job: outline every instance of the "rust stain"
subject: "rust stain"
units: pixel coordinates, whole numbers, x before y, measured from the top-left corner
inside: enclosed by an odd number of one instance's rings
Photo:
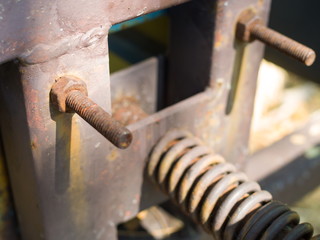
[[[111,10],[114,6],[115,5],[114,2],[110,2],[108,5],[108,6],[107,10]]]
[[[31,147],[33,150],[37,149],[37,145],[34,139],[33,141],[32,139],[31,143]]]
[[[223,34],[219,31],[216,31],[214,46],[214,48],[218,49],[218,48],[222,47],[225,40],[225,38]]]
[[[117,149],[113,149],[107,156],[106,159],[111,162],[112,162],[118,159],[119,155],[119,151],[118,153]]]
[[[112,109],[113,118],[122,123],[125,125],[128,125],[136,122],[146,117],[147,115],[142,109],[139,103],[138,99],[132,96],[122,96],[124,97],[120,97],[116,98],[113,102]]]
[[[44,124],[42,115],[41,110],[39,106],[39,95],[38,91],[32,88],[32,86],[29,86],[28,83],[24,82],[25,84],[25,89],[26,95],[25,93],[26,104],[26,108],[28,119],[28,124],[30,128],[38,129],[38,130],[42,131],[46,131],[47,129]]]

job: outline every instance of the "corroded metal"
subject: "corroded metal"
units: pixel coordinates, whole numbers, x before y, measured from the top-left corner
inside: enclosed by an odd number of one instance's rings
[[[66,102],[67,106],[78,114],[92,126],[112,143],[119,148],[122,149],[128,148],[132,141],[132,135],[130,131],[120,123],[112,118],[111,116],[95,103],[92,101],[81,92],[79,91],[72,91],[67,95]]]
[[[56,105],[56,106],[60,112],[73,112],[73,109],[68,108],[68,105],[66,100],[71,91],[78,91],[82,93],[86,96],[88,95],[87,91],[87,87],[85,83],[85,82],[78,78],[73,76],[64,76],[57,79],[56,80],[51,89],[50,94],[50,99],[52,104]]]
[[[135,139],[127,150],[118,151],[77,115],[63,114],[51,107],[48,95],[57,76],[74,75],[86,80],[89,97],[110,114],[111,110],[107,37],[110,25],[152,11],[186,2],[177,0],[137,1],[89,1],[84,5],[74,2],[56,0],[42,7],[35,1],[14,1],[19,7],[11,9],[10,16],[5,15],[5,22],[15,22],[11,18],[18,16],[14,11],[25,12],[28,21],[21,17],[23,32],[11,27],[13,39],[1,45],[1,62],[18,56],[20,60],[1,65],[1,117],[1,127],[13,188],[22,234],[25,239],[80,239],[116,239],[116,225],[133,217],[141,210],[164,200],[165,196],[155,189],[144,176],[147,157],[158,138],[171,128],[182,127],[205,140],[211,149],[238,165],[242,165],[248,153],[247,147],[254,97],[256,76],[263,53],[262,43],[244,44],[236,39],[234,30],[239,16],[249,6],[255,9],[255,13],[266,22],[270,0],[217,1],[207,0],[192,1],[172,9],[170,16],[172,21],[171,45],[168,58],[168,90],[165,94],[169,107],[149,116],[138,116],[141,120],[128,125]],[[138,101],[145,101],[144,105],[151,103],[154,111],[154,101],[148,101],[148,92]],[[34,10],[22,11],[29,4]],[[131,80],[128,75],[122,79]],[[123,90],[127,86],[123,80]]]
[[[19,47],[21,43],[17,43],[16,51],[12,49],[12,41],[8,41],[0,61],[20,56],[20,62],[11,62],[1,66],[1,117],[2,137],[7,140],[4,145],[8,161],[21,232],[25,239],[36,240],[43,238],[48,240],[91,239],[117,240],[116,225],[133,217],[141,210],[164,200],[165,196],[158,192],[144,176],[147,156],[159,137],[170,128],[183,126],[209,142],[210,147],[225,156],[233,162],[242,162],[246,155],[256,78],[260,59],[263,53],[262,45],[254,43],[249,46],[239,44],[235,47],[234,27],[240,13],[250,5],[256,7],[258,15],[266,19],[270,1],[246,0],[240,1],[210,0],[192,1],[176,8],[180,13],[175,20],[174,29],[182,29],[171,34],[174,40],[169,57],[169,92],[179,94],[175,100],[181,100],[181,96],[187,99],[128,126],[135,139],[127,150],[120,151],[107,142],[98,132],[76,115],[62,114],[50,106],[49,94],[55,79],[60,76],[75,75],[85,80],[90,98],[108,112],[111,112],[108,49],[108,41],[107,36],[110,24],[136,16],[146,7],[145,12],[156,10],[174,5],[185,1],[129,1],[119,4],[114,1],[87,1],[85,6],[78,2],[52,1],[42,11],[23,11],[22,5],[18,8],[10,8],[24,13],[32,19],[21,23],[27,24],[29,31],[12,31],[19,35],[18,41],[23,34],[26,41]],[[189,96],[203,90],[184,92],[197,84],[198,79],[202,80],[202,87],[211,86],[208,90],[192,97]],[[15,3],[41,10],[39,4],[35,6],[29,0]],[[238,83],[234,101],[228,101],[228,97],[233,91],[236,79]],[[226,112],[227,102],[233,102],[232,111]],[[21,15],[10,12],[10,18]],[[206,46],[205,51],[196,52]],[[14,21],[6,17],[9,23]]]
[[[73,0],[52,0],[48,1],[32,0],[24,1],[7,1],[1,2],[0,9],[0,25],[1,31],[0,58],[0,62],[7,61],[16,57],[20,57],[24,61],[33,64],[50,60],[67,53],[88,47],[107,35],[110,26],[145,14],[170,7],[187,2],[189,0],[138,0],[134,1],[128,0],[121,1],[111,0],[104,1],[100,0],[90,1],[80,3]]]
[[[308,66],[312,65],[314,63],[316,56],[315,52],[310,48],[287,37],[263,25],[262,20],[250,9],[243,12],[239,18],[237,25],[237,37],[241,40],[246,42],[250,42],[256,39],[261,41],[281,51],[303,63]]]
[[[60,112],[67,112],[74,111],[77,113],[93,127],[105,137],[112,143],[116,146],[121,149],[127,148],[131,144],[132,140],[132,135],[130,131],[119,122],[114,119],[106,112],[89,98],[87,96],[87,91],[86,84],[82,80],[72,76],[65,76],[56,80],[50,92],[51,100],[54,104],[58,106]]]
[[[106,200],[110,195],[109,188],[99,186],[98,182],[110,183],[110,175],[103,173],[106,169],[115,169],[114,162],[106,160],[111,151],[116,149],[102,135],[76,114],[72,115],[59,112],[50,102],[50,91],[56,77],[75,74],[86,81],[89,97],[106,111],[111,112],[109,77],[109,67],[107,35],[93,42],[90,49],[82,48],[42,63],[34,64],[25,64],[15,61],[9,62],[0,66],[1,116],[0,122],[2,139],[5,139],[4,146],[15,204],[21,235],[27,240],[48,239],[96,239],[101,238],[114,239],[116,235],[114,224],[106,222],[107,210]]]
[[[133,124],[134,123],[148,116],[146,112],[142,109],[140,104],[139,103],[136,98],[130,97],[123,97],[116,99],[117,100],[113,102],[113,108],[112,106],[113,114],[113,118],[118,121],[125,125]]]
[[[249,181],[245,174],[237,171],[233,164],[228,163],[220,156],[215,154],[199,140],[184,130],[174,129],[165,134],[155,146],[150,155],[147,172],[154,182],[192,217],[204,227],[215,239],[222,240],[255,240],[261,239],[266,240],[287,239],[298,240],[302,239],[311,240],[314,228],[308,223],[300,223],[299,215],[283,204],[273,201],[270,193],[262,190],[257,183]]]

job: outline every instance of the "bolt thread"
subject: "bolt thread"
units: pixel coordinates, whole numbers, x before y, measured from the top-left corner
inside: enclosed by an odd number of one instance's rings
[[[128,147],[132,140],[132,135],[130,131],[120,123],[112,118],[111,116],[100,107],[81,92],[76,90],[69,92],[66,98],[66,104],[69,108],[73,110],[87,122],[105,137],[112,143],[119,148],[123,149]]]
[[[258,39],[263,42],[277,49],[298,60],[308,66],[312,65],[315,60],[316,55],[314,51],[306,46],[295,41],[279,33],[264,26],[259,24],[256,24],[250,28],[250,32],[254,38]]]

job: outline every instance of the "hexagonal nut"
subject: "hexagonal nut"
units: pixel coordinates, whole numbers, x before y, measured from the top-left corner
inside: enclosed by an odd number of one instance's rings
[[[251,36],[251,32],[250,31],[253,26],[257,24],[261,24],[262,22],[260,18],[254,13],[252,9],[245,10],[247,11],[242,12],[238,20],[236,28],[236,35],[239,40],[246,42],[250,42],[254,40],[255,39]]]
[[[69,93],[74,90],[80,91],[87,96],[87,88],[85,82],[78,78],[73,76],[64,76],[57,79],[56,80],[51,89],[50,93],[50,97],[51,103],[55,105],[61,113],[62,112],[72,112],[71,110],[67,108],[66,103],[66,98],[68,94]]]

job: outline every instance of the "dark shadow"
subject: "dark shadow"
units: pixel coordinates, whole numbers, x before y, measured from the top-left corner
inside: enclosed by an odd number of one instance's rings
[[[41,211],[38,204],[39,200],[39,196],[37,193],[37,189],[34,158],[31,148],[37,148],[40,143],[32,141],[30,135],[30,127],[27,118],[25,102],[25,95],[21,78],[20,65],[17,60],[14,60],[0,65],[0,122],[2,145],[8,168],[15,209],[19,212],[19,221],[21,232],[32,225],[35,233],[39,233],[44,232],[42,223],[43,221]],[[9,239],[18,239],[18,236],[13,236]],[[18,228],[16,225],[12,227]],[[4,227],[10,227],[8,225]]]
[[[262,188],[271,192],[275,200],[279,200],[284,202],[288,204],[293,204],[304,196],[309,193],[316,188],[320,186],[320,144],[313,148],[309,151],[316,151],[316,154],[310,155],[307,150],[305,154],[299,156],[293,161],[277,171],[270,175],[260,181]]]
[[[170,19],[170,38],[168,52],[168,57],[166,89],[166,102],[165,106],[170,106],[185,99],[203,91],[209,86],[211,78],[212,57],[214,42],[215,20],[216,10],[215,12],[216,1],[206,0],[199,0],[195,1],[191,1],[181,5],[172,8],[168,11]]]
[[[183,223],[183,227],[177,230],[168,236],[161,239],[166,240],[198,240],[202,239],[202,233],[197,226],[196,222],[193,222],[191,218],[181,211],[179,207],[174,203],[170,200],[166,200],[157,206],[176,219],[180,219]],[[130,220],[117,226],[118,234],[118,240],[155,240],[155,238],[143,228],[139,219],[138,218],[134,218]],[[165,219],[160,215],[156,215],[155,212],[149,212],[149,214],[155,214],[154,216],[157,220],[159,217],[159,225],[161,226],[169,224],[169,219]],[[159,232],[162,228],[158,229],[159,226],[154,226]]]
[[[16,240],[21,239],[17,218],[16,212],[13,200],[11,185],[8,173],[8,168],[7,164],[3,145],[3,141],[1,138],[2,134],[1,133],[1,126],[0,128],[0,158],[2,167],[1,172],[1,181],[6,181],[3,184],[2,182],[0,192],[1,206],[3,215],[1,215],[0,223],[2,227],[0,233],[0,239],[5,239]]]
[[[144,34],[140,32],[134,28],[128,28],[130,29],[123,30],[116,33],[110,34],[108,39],[110,52],[111,51],[123,59],[131,64],[135,64],[153,56],[158,56],[156,55],[163,54],[166,50],[166,46],[163,45],[155,41]]]
[[[307,1],[295,0],[283,0],[279,1],[272,1],[272,5],[270,15],[269,27],[313,49],[318,56],[315,62],[312,66],[308,67],[296,60],[279,51],[268,46],[266,47],[265,56],[266,59],[273,62],[291,72],[303,77],[319,83],[320,67],[319,69],[320,59],[319,52],[320,54],[320,35],[318,30],[320,19],[319,11],[320,5],[320,1],[314,0]]]
[[[231,81],[231,87],[229,92],[227,101],[226,110],[225,110],[227,115],[231,113],[234,105],[238,88],[238,84],[241,76],[241,71],[243,60],[246,44],[235,39],[234,44],[234,49],[236,50],[236,54],[232,68],[233,70]]]
[[[50,108],[51,118],[56,122],[56,126],[55,159],[55,189],[56,193],[60,194],[64,194],[68,190],[70,183],[70,154],[71,140],[72,118],[73,114],[67,113],[59,113],[56,107],[50,104]]]

